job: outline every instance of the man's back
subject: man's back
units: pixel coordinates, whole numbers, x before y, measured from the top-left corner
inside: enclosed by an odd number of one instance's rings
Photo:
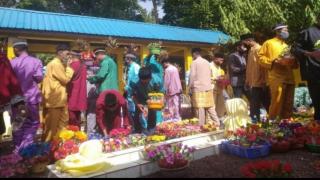
[[[168,65],[170,66],[165,69],[165,86],[166,90],[169,95],[174,95],[180,93],[181,93],[182,89],[180,77],[178,69],[174,66],[172,65]]]
[[[200,57],[193,61],[193,62],[191,66],[190,84],[190,88],[195,92],[202,92],[210,90],[212,90],[212,86],[211,81],[212,74],[209,62],[201,57]]]
[[[246,68],[246,57],[237,52],[234,53],[232,53],[229,57],[229,72],[230,76],[231,84],[233,87],[244,86],[245,82]]]
[[[43,77],[43,73],[42,71],[43,67],[41,61],[25,53],[11,61],[11,64],[14,71],[20,83],[21,87],[22,90],[27,101],[27,102],[32,103],[36,103],[34,104],[40,103],[41,99],[41,95],[40,91],[38,87],[38,83],[42,82]]]
[[[100,92],[102,92],[106,90],[119,90],[118,81],[118,69],[117,65],[114,60],[110,57],[106,57],[101,64],[102,68],[106,67],[105,70],[107,70],[105,79],[102,83],[100,87]]]

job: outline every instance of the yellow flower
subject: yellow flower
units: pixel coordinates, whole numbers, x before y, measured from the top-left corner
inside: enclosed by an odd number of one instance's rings
[[[75,137],[79,140],[82,141],[86,141],[87,140],[87,136],[86,133],[82,132],[83,131],[79,131],[75,133]]]
[[[59,133],[59,137],[64,141],[66,141],[72,139],[74,136],[75,135],[73,131],[67,130],[63,130]]]
[[[148,137],[149,142],[150,140],[156,142],[161,142],[166,140],[166,136],[153,135],[153,136]]]
[[[153,140],[158,142],[165,141],[166,137],[164,136],[155,136],[154,135]]]
[[[257,124],[259,128],[262,128],[262,123],[259,123]]]

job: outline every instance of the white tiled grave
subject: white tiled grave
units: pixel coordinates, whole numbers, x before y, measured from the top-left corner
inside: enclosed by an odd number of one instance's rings
[[[143,146],[138,147],[116,152],[110,153],[108,155],[108,159],[113,163],[114,167],[106,171],[93,174],[86,176],[80,177],[83,178],[134,178],[147,176],[151,174],[155,173],[159,171],[157,164],[153,162],[146,161],[143,154],[144,150]],[[187,137],[165,141],[154,145],[169,144],[180,142],[184,145],[192,146],[196,148],[196,150],[193,155],[193,160],[197,160],[202,159],[208,156],[219,154],[219,145],[223,140],[224,131],[219,131],[215,132],[205,133]],[[55,165],[49,165],[48,168],[50,172],[49,174],[49,178],[71,178],[71,176],[67,174],[62,174],[55,170]]]

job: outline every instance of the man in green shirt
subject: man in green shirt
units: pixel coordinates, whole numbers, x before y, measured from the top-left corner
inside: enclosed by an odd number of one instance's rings
[[[118,78],[118,70],[117,65],[113,59],[109,56],[107,55],[105,50],[101,48],[94,50],[94,53],[97,61],[100,65],[100,69],[96,75],[92,77],[89,77],[88,80],[91,84],[98,84],[99,88],[99,93],[100,93],[106,90],[115,90],[119,91]]]

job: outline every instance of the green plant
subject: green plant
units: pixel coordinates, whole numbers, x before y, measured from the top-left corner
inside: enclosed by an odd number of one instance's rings
[[[36,57],[41,60],[44,66],[46,66],[50,61],[54,59],[55,55],[53,54],[43,53],[39,53],[35,55],[37,56]]]

